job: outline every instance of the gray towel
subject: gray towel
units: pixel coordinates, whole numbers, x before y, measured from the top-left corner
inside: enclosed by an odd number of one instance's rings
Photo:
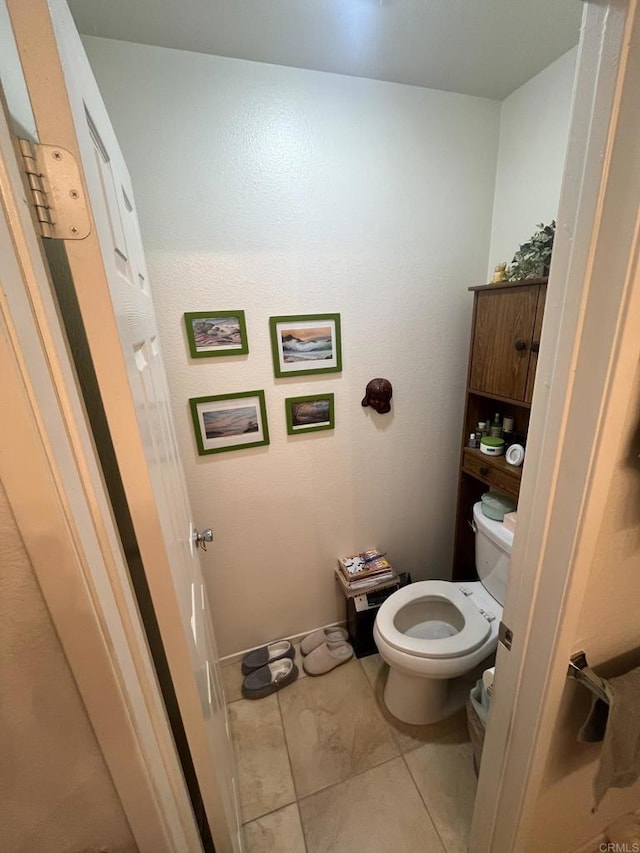
[[[604,739],[598,770],[594,782],[594,812],[610,787],[622,788],[629,787],[640,778],[640,666],[623,675],[612,679],[602,679],[590,672],[591,676],[597,680],[609,699],[609,704],[594,696],[590,711],[578,735],[579,741],[594,742]]]

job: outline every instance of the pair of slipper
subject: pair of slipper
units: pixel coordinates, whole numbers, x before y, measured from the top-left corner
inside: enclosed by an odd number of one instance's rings
[[[298,669],[293,660],[295,656],[295,649],[289,641],[279,641],[251,651],[245,656],[242,662],[242,672],[245,677],[242,686],[242,695],[249,699],[259,699],[267,696],[296,680],[299,673]]]
[[[345,663],[353,657],[353,647],[347,643],[348,635],[345,629],[338,627],[330,627],[316,631],[304,638],[301,643],[300,648],[301,653],[304,657],[303,666],[306,673],[311,676],[319,676],[327,673],[341,664]]]
[[[256,699],[265,697],[288,685],[297,679],[299,672],[293,660],[295,656],[295,649],[289,641],[278,641],[247,653],[242,662],[242,672],[245,677],[242,686],[242,693],[245,698]],[[305,659],[303,664],[306,674],[313,676],[325,674],[341,664],[347,662],[353,655],[353,648],[346,642],[348,635],[344,628],[332,627],[313,632],[302,640],[300,650]]]

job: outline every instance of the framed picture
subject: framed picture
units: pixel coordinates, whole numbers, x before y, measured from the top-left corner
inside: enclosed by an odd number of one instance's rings
[[[334,428],[334,393],[328,393],[289,398],[285,399],[285,405],[288,435],[292,435],[323,430],[329,430]]]
[[[266,414],[264,391],[257,390],[238,393],[195,398],[189,400],[199,455],[204,455],[270,444]]]
[[[248,353],[248,343],[244,311],[206,311],[202,312],[189,312],[184,314],[188,342],[191,356],[195,358],[205,358],[228,355],[239,355]]]
[[[312,373],[338,372],[342,371],[341,354],[340,314],[324,314],[322,315],[300,315],[273,317],[269,319],[274,367],[275,377],[297,376]]]

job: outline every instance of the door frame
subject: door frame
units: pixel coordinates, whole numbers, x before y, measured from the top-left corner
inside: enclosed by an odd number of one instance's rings
[[[640,222],[638,211],[640,176],[636,155],[640,129],[640,23],[638,0],[585,3],[568,146],[527,449],[504,621],[515,634],[510,652],[499,644],[491,715],[486,734],[472,832],[471,853],[498,853],[525,850],[567,678],[568,663],[576,642],[579,618],[616,458],[604,436],[621,437],[629,402],[629,391],[640,357]]]
[[[3,378],[3,406],[12,416],[0,418],[0,476],[43,596],[131,830],[139,850],[157,853],[202,853],[202,845],[136,603],[57,309],[43,249],[35,228],[7,119],[0,103],[0,247],[3,259],[3,286],[0,292],[0,374]]]

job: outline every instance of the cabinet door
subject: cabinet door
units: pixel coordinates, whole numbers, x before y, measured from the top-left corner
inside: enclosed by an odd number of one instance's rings
[[[546,297],[546,286],[540,286],[535,318],[533,336],[531,346],[531,354],[525,396],[525,401],[531,403],[537,366],[539,346],[541,336]]]
[[[475,322],[470,374],[470,389],[516,400],[525,400],[531,346],[538,299],[539,285],[476,292]]]

